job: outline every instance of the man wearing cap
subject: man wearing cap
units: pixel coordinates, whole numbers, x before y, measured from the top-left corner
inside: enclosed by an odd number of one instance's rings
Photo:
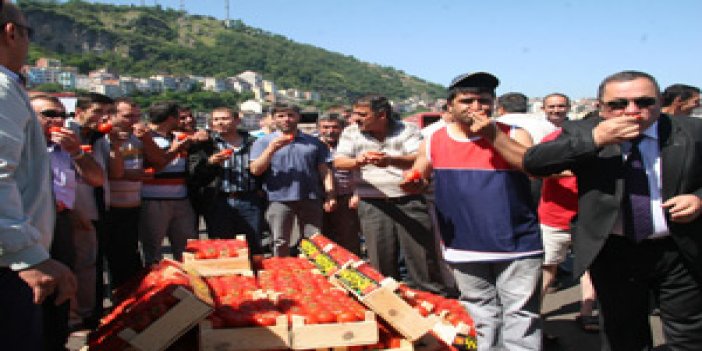
[[[444,258],[451,265],[457,285],[461,293],[461,300],[476,322],[479,350],[493,350],[499,347],[510,350],[541,350],[541,323],[539,315],[541,266],[543,253],[537,217],[531,202],[528,177],[521,170],[521,155],[517,152],[532,144],[531,138],[525,130],[490,120],[498,79],[489,73],[480,72],[458,76],[450,85],[447,103],[454,122],[430,135],[419,148],[419,154],[413,167],[423,175],[419,180],[406,180],[400,185],[408,191],[419,192],[427,185],[427,179],[433,178],[437,219],[443,243]]]
[[[414,162],[421,139],[421,134],[415,125],[396,120],[392,116],[392,108],[387,98],[379,95],[368,95],[357,100],[353,107],[353,114],[358,122],[346,128],[342,133],[336,151],[334,164],[338,169],[359,170],[361,176],[356,185],[356,192],[360,197],[358,212],[370,262],[384,274],[401,280],[398,263],[401,250],[407,270],[407,284],[415,288],[441,293],[447,293],[441,281],[437,252],[426,200],[421,194],[410,194],[398,187],[403,178],[403,171],[408,169]]]

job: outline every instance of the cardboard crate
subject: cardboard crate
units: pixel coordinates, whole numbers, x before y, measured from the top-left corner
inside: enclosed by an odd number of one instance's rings
[[[293,316],[292,321],[292,326],[290,334],[291,344],[291,348],[297,350],[302,350],[324,348],[334,348],[350,346],[357,346],[374,344],[378,342],[378,326],[373,312],[366,311],[365,318],[363,321],[343,323],[317,324],[305,324],[302,316]]]
[[[231,328],[213,329],[209,320],[200,321],[200,351],[234,351],[288,349],[290,345],[287,316],[279,316],[276,321],[276,326],[260,327]]]
[[[196,271],[202,276],[216,276],[236,274],[243,274],[252,272],[252,268],[249,256],[249,251],[246,247],[241,249],[237,250],[237,256],[235,257],[218,258],[210,259],[197,259],[193,253],[189,252],[185,252],[182,254],[184,266],[190,267]],[[238,235],[236,240],[245,240],[244,235]]]
[[[165,349],[199,322],[212,312],[212,307],[198,298],[185,288],[179,287],[173,291],[173,296],[180,300],[176,305],[171,308],[162,316],[150,324],[146,329],[139,333],[129,328],[123,330],[117,335],[138,350],[145,351],[161,351]]]
[[[343,274],[348,273],[347,268],[352,269],[349,265],[345,265],[342,269],[335,273],[332,279],[338,285],[348,290],[362,303],[393,327],[399,333],[407,339],[413,342],[418,340],[430,331],[437,321],[436,319],[426,318],[395,293],[399,285],[393,278],[385,278],[378,287],[374,285],[365,293],[360,295],[358,287],[351,286],[343,281],[349,281],[348,277],[341,278]],[[359,279],[363,280],[362,275]]]

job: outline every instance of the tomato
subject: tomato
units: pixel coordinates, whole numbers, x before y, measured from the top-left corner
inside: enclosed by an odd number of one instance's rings
[[[178,141],[182,141],[188,138],[188,135],[184,133],[178,133],[177,135],[176,133],[176,138]]]
[[[90,153],[92,152],[92,146],[90,145],[80,145],[80,147],[83,152]]]
[[[325,310],[321,310],[314,315],[320,324],[335,323],[337,320],[336,316],[330,312]]]
[[[221,151],[221,154],[225,156],[230,156],[232,155],[234,151],[231,149],[225,149]]]
[[[106,123],[102,123],[98,124],[97,129],[97,131],[104,134],[108,134],[112,130],[113,126],[111,123],[107,122]]]
[[[405,172],[404,173],[404,179],[407,181],[413,181],[420,180],[421,178],[421,173],[418,171],[420,170],[412,169]]]
[[[60,127],[53,126],[55,127],[50,127],[49,130],[50,133],[58,133],[62,131],[62,128]]]
[[[351,312],[343,312],[338,315],[337,316],[337,322],[340,323],[354,322],[359,321],[359,320],[355,314]]]

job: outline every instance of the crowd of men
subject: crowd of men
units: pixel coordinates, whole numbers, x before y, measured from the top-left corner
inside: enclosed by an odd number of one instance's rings
[[[299,238],[321,232],[356,254],[362,254],[381,272],[416,288],[459,298],[476,321],[479,350],[540,350],[543,345],[541,302],[571,246],[575,254],[574,275],[581,278],[582,298],[578,321],[585,331],[602,331],[604,345],[612,350],[644,350],[653,347],[648,319],[652,295],[659,308],[668,347],[673,350],[693,350],[702,348],[702,133],[702,121],[685,115],[700,105],[700,89],[678,83],[661,92],[654,77],[639,71],[622,71],[606,77],[598,89],[599,110],[582,120],[569,122],[570,98],[558,92],[543,99],[543,114],[527,114],[527,97],[517,92],[496,96],[499,79],[486,72],[459,75],[449,84],[442,120],[424,129],[396,118],[386,96],[372,94],[356,100],[351,109],[333,108],[319,118],[315,136],[301,131],[299,106],[275,102],[257,132],[242,131],[237,107],[223,106],[211,110],[206,129],[197,129],[191,110],[174,102],[156,102],[143,114],[135,102],[92,93],[79,96],[72,119],[59,99],[42,93],[27,95],[18,72],[26,57],[31,29],[15,5],[0,2],[0,192],[0,340],[10,350],[64,350],[69,331],[94,327],[102,314],[104,284],[115,289],[161,259],[167,236],[173,257],[179,260],[189,239],[196,238],[201,216],[209,238],[230,238],[244,233],[253,254],[296,255]],[[267,232],[272,237],[268,247],[262,239]],[[599,301],[599,317],[593,313],[595,300]],[[109,282],[102,282],[103,270],[109,272]]]

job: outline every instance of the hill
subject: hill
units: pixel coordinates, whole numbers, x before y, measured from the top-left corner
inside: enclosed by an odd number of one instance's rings
[[[245,70],[261,72],[265,79],[274,81],[280,88],[295,88],[320,92],[324,98],[337,97],[348,100],[370,92],[382,93],[394,99],[402,99],[412,96],[442,97],[445,90],[439,85],[427,82],[395,69],[363,62],[355,58],[308,45],[294,42],[282,36],[248,26],[236,20],[227,28],[221,20],[206,16],[192,15],[179,11],[159,7],[106,5],[73,0],[67,2],[26,0],[18,1],[36,32],[30,55],[30,61],[42,56],[59,58],[67,65],[76,66],[82,74],[99,67],[108,67],[120,74],[145,77],[155,74],[197,75],[222,77],[233,76]]]

